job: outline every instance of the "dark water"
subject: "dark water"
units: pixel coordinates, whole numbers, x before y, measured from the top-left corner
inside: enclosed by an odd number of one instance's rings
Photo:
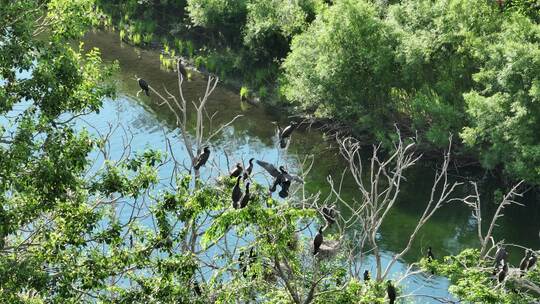
[[[213,155],[211,160],[215,168],[226,170],[239,160],[247,161],[250,157],[286,165],[290,171],[296,172],[305,158],[313,156],[315,163],[306,180],[306,189],[311,193],[328,191],[327,177],[331,174],[337,181],[345,167],[336,146],[317,130],[304,130],[294,133],[290,147],[286,152],[276,148],[275,128],[271,121],[287,122],[288,118],[262,106],[255,107],[240,103],[238,93],[219,85],[208,103],[208,113],[219,112],[214,121],[215,126],[228,121],[238,114],[244,115],[212,142]],[[97,130],[104,132],[112,125],[119,123],[133,136],[133,150],[148,148],[166,149],[165,136],[171,138],[179,161],[188,159],[179,141],[178,132],[174,130],[174,117],[167,108],[156,105],[158,99],[154,96],[147,97],[141,94],[137,97],[138,86],[134,75],[142,77],[158,90],[164,93],[163,86],[177,95],[177,81],[175,73],[160,69],[159,52],[138,49],[121,43],[117,33],[95,32],[88,34],[85,40],[88,47],[98,47],[106,61],[118,60],[120,68],[115,77],[118,84],[118,97],[114,100],[106,100],[102,112],[84,119]],[[471,211],[462,204],[455,202],[442,208],[420,232],[410,252],[393,268],[393,276],[397,276],[405,270],[408,263],[416,261],[425,253],[427,246],[432,246],[437,256],[458,253],[461,249],[478,245],[476,224],[471,215]],[[398,202],[384,223],[379,236],[386,260],[405,245],[410,231],[414,228],[428,201],[436,164],[429,162],[420,162],[417,166],[408,171]],[[540,228],[540,208],[533,194],[529,192],[523,202],[526,206],[512,206],[507,209],[495,233],[496,239],[536,248],[540,247],[538,232]],[[429,278],[417,274],[404,282],[404,292],[447,296],[448,281],[444,278]],[[206,77],[192,71],[193,80],[184,84],[184,94],[189,101],[200,97],[206,86]],[[490,194],[497,186],[485,181],[481,184],[485,190],[483,213],[488,217],[496,207]],[[125,132],[117,130],[111,138],[113,155],[120,156],[123,147],[121,139]],[[353,197],[358,194],[351,179],[346,179],[342,193],[347,197]],[[470,176],[466,179],[477,180],[480,175],[474,172],[456,171],[455,176]],[[523,254],[517,248],[511,256],[512,262],[517,263]],[[267,183],[264,173],[257,173],[256,178],[261,183]],[[464,187],[456,194],[463,195],[470,194],[470,187]],[[426,298],[414,298],[415,303],[430,303]],[[367,265],[373,271],[373,261],[368,257]],[[168,172],[163,173],[163,183],[167,183]],[[216,171],[204,173],[216,176]],[[262,172],[257,166],[255,172]]]

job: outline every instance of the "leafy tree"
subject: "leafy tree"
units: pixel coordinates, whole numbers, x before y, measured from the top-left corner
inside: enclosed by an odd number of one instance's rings
[[[462,94],[470,90],[473,85],[472,74],[476,72],[482,61],[477,55],[477,50],[489,42],[500,27],[500,15],[492,3],[473,1],[404,1],[399,4],[389,7],[386,20],[395,30],[399,40],[399,46],[395,50],[396,60],[400,67],[401,77],[399,88],[392,97],[398,100],[396,110],[412,120],[412,128],[426,133],[427,139],[440,147],[446,145],[445,139],[449,132],[456,133],[465,125],[464,104]]]
[[[244,31],[244,43],[255,55],[263,58],[258,58],[258,60],[266,58],[283,58],[288,51],[291,38],[300,33],[307,27],[310,16],[313,16],[317,5],[321,5],[317,1],[311,0],[296,1],[280,0],[273,0],[269,1],[259,0],[250,0],[247,6],[248,13],[246,25]]]
[[[483,57],[486,63],[474,76],[474,80],[478,84],[478,88],[464,95],[467,106],[467,113],[471,119],[471,124],[463,129],[461,135],[465,143],[479,152],[482,164],[487,168],[495,168],[502,165],[506,172],[518,178],[524,178],[531,182],[540,183],[540,139],[538,134],[535,130],[540,126],[540,109],[538,105],[540,98],[540,79],[537,72],[540,68],[540,51],[537,46],[540,41],[540,26],[517,14],[513,15],[504,21],[501,32],[497,36],[494,43],[479,49],[479,56]]]
[[[283,78],[282,92],[286,98],[301,109],[322,117],[333,117],[362,125],[366,121],[376,121],[380,124],[380,119],[388,116],[391,106],[387,103],[390,89],[397,80],[394,53],[397,41],[392,29],[379,19],[375,7],[366,1],[346,1],[337,2],[322,12],[305,32],[293,38],[291,52],[283,63],[285,74]]]
[[[229,34],[230,35],[238,35],[242,26],[245,22],[246,14],[246,0],[188,0],[186,9],[187,9],[190,18],[194,25],[203,27],[210,30]]]

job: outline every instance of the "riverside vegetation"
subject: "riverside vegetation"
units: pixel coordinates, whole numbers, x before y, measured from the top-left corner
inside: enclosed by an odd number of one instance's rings
[[[456,199],[472,208],[480,245],[447,258],[429,256],[410,267],[405,275],[418,271],[449,276],[451,292],[461,301],[472,303],[529,303],[540,298],[540,269],[530,261],[539,251],[528,253],[524,270],[499,257],[505,245],[514,254],[525,250],[517,244],[504,244],[492,231],[505,207],[515,203],[524,183],[517,183],[501,196],[493,219],[483,214],[476,184],[470,196],[460,198],[455,189],[464,185],[448,180],[448,168],[453,151],[452,141],[462,140],[466,148],[474,149],[485,166],[502,166],[507,173],[533,184],[538,180],[535,103],[540,96],[537,12],[532,1],[513,1],[501,8],[490,1],[405,1],[398,3],[355,1],[320,2],[316,1],[127,1],[116,11],[134,42],[150,44],[162,24],[158,12],[175,12],[193,21],[178,26],[180,31],[189,26],[226,52],[202,51],[195,43],[181,51],[201,58],[206,68],[220,75],[219,65],[212,67],[207,56],[228,55],[245,61],[234,68],[245,69],[249,60],[266,73],[253,80],[279,84],[275,89],[292,105],[312,115],[342,119],[374,134],[376,138],[394,144],[394,149],[383,152],[376,145],[369,164],[361,163],[359,141],[344,137],[337,142],[362,195],[355,201],[344,201],[337,179],[328,178],[331,194],[326,198],[291,194],[287,199],[273,198],[265,185],[253,183],[247,204],[242,208],[231,208],[231,193],[235,181],[224,171],[203,180],[199,171],[210,170],[211,162],[195,167],[197,157],[215,133],[209,133],[205,103],[218,81],[211,77],[204,96],[195,107],[197,114],[195,131],[186,122],[187,100],[149,87],[174,113],[182,140],[192,157],[192,164],[177,164],[172,150],[129,151],[117,159],[110,155],[108,138],[75,127],[76,120],[88,113],[100,110],[104,97],[114,97],[111,66],[102,64],[98,49],[85,52],[81,46],[72,46],[88,29],[101,23],[108,4],[88,0],[0,1],[0,303],[224,303],[247,302],[282,303],[385,303],[397,293],[398,303],[417,300],[417,296],[400,293],[399,282],[386,283],[391,266],[414,245],[415,234],[443,204]],[[443,147],[442,164],[435,177],[431,198],[402,251],[391,258],[389,265],[382,265],[377,231],[396,201],[406,170],[420,159],[415,149],[420,143]],[[378,263],[370,281],[363,280],[361,259],[371,253]],[[175,165],[167,186],[160,183],[160,171],[167,162]],[[340,202],[350,209],[351,217],[323,210]],[[416,128],[422,132],[414,141],[400,134]],[[312,245],[316,229],[324,239],[319,238],[317,255],[313,255]],[[158,21],[150,28],[128,14]],[[400,132],[385,125],[385,121],[398,121]],[[175,28],[167,17],[167,28]],[[299,173],[306,179],[308,170]],[[179,73],[179,91],[183,80]],[[368,178],[363,172],[375,172]]]

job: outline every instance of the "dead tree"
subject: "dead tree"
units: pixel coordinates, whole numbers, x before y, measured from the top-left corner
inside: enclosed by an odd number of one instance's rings
[[[484,235],[482,227],[483,216],[481,210],[481,200],[476,182],[470,182],[473,187],[474,193],[460,200],[472,209],[472,217],[476,220],[478,237],[480,242],[480,259],[475,267],[482,271],[486,271],[485,265],[484,261],[489,258],[489,254],[499,245],[515,247],[526,250],[538,253],[531,248],[527,248],[514,244],[503,243],[505,241],[496,241],[493,234],[494,230],[497,225],[497,221],[504,216],[504,209],[509,206],[514,205],[524,206],[515,199],[523,196],[523,192],[518,191],[523,184],[523,180],[513,186],[502,198],[498,205],[497,209],[490,221],[490,225]],[[505,281],[511,281],[521,288],[512,291],[516,292],[525,292],[540,295],[540,286],[535,282],[526,276],[517,268],[511,268]],[[499,284],[498,287],[504,288],[504,284]],[[491,272],[491,269],[486,270]]]
[[[451,141],[445,154],[442,166],[436,173],[433,184],[429,201],[414,230],[408,237],[405,247],[394,255],[388,264],[383,268],[381,251],[376,237],[383,222],[390,211],[394,206],[400,193],[405,171],[416,164],[421,157],[415,153],[415,142],[405,143],[398,130],[398,138],[394,144],[393,151],[382,158],[381,145],[373,146],[373,151],[366,171],[361,155],[362,144],[354,138],[349,137],[339,141],[341,153],[348,164],[348,172],[352,175],[361,196],[353,201],[348,201],[341,197],[340,186],[336,185],[331,177],[328,178],[333,193],[338,201],[350,211],[351,217],[343,220],[341,227],[342,233],[354,234],[349,251],[349,261],[353,263],[368,254],[372,254],[376,262],[376,280],[381,281],[387,277],[393,265],[409,251],[418,233],[439,208],[451,201],[452,195],[461,183],[448,181],[448,166],[450,162]],[[361,263],[360,267],[351,265],[351,275],[359,276]]]
[[[477,221],[477,232],[481,247],[480,248],[480,258],[485,259],[490,250],[494,248],[496,244],[493,237],[493,232],[498,219],[504,216],[503,212],[506,207],[513,204],[518,205],[523,205],[514,200],[515,197],[521,197],[523,194],[518,192],[518,188],[524,183],[521,181],[513,186],[509,192],[505,194],[496,211],[491,220],[491,222],[485,235],[483,234],[482,225],[481,201],[477,185],[475,182],[471,182],[474,190],[474,194],[468,196],[462,200],[466,205],[473,209],[472,214],[473,218]],[[492,243],[492,246],[488,247],[490,239]]]
[[[207,113],[206,109],[209,98],[216,88],[218,83],[218,78],[211,75],[209,76],[205,92],[203,97],[199,98],[198,102],[192,101],[196,114],[195,137],[189,136],[188,117],[188,102],[184,96],[182,86],[184,79],[181,72],[181,63],[178,59],[177,66],[179,98],[171,93],[165,87],[164,89],[168,97],[166,98],[150,85],[148,88],[158,96],[161,101],[156,103],[160,106],[166,105],[176,118],[175,125],[178,129],[182,137],[182,141],[191,160],[191,165],[188,167],[184,165],[188,170],[194,167],[197,160],[197,156],[201,153],[203,147],[207,146],[213,138],[233,123],[237,119],[243,116],[238,114],[228,122],[220,126],[214,131],[209,131],[205,137],[205,124],[209,123],[210,125],[217,112],[210,115]],[[195,176],[199,178],[199,170],[195,170]]]

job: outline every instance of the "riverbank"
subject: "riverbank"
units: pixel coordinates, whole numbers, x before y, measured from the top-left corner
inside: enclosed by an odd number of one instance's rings
[[[266,105],[285,116],[305,121],[334,133],[353,135],[367,144],[381,142],[390,148],[396,125],[405,136],[417,136],[420,152],[436,160],[448,145],[449,134],[453,134],[453,146],[456,156],[457,166],[480,166],[510,184],[521,178],[534,185],[540,178],[524,164],[540,162],[530,151],[536,149],[536,141],[526,132],[515,134],[513,140],[501,140],[510,130],[498,134],[490,125],[501,123],[513,119],[514,113],[486,119],[496,111],[478,115],[480,105],[470,98],[486,100],[500,93],[494,92],[482,97],[476,88],[493,84],[480,84],[473,79],[483,65],[490,66],[489,60],[475,55],[476,45],[464,45],[463,37],[458,36],[442,48],[436,45],[414,46],[407,45],[407,41],[417,39],[442,39],[453,32],[443,32],[430,23],[416,28],[399,18],[398,12],[412,18],[434,18],[442,22],[452,17],[453,11],[445,9],[442,4],[427,9],[413,4],[398,4],[385,6],[363,3],[354,4],[293,6],[288,8],[300,14],[281,21],[280,8],[267,7],[257,2],[228,11],[211,5],[195,6],[201,1],[189,1],[183,4],[143,5],[109,4],[116,9],[111,15],[112,23],[123,40],[138,46],[159,48],[162,65],[169,68],[174,67],[176,58],[184,58],[199,72],[216,74],[234,91]],[[503,31],[504,23],[520,14],[510,10],[501,18],[499,10],[486,3],[478,9],[498,23],[483,32],[468,26],[477,19],[457,20],[477,39],[486,43],[493,40],[488,36]],[[374,24],[372,36],[365,34],[362,26],[349,28],[340,23],[330,22],[341,18],[348,20],[369,20]],[[417,53],[428,52],[431,58],[407,58],[411,54],[401,52],[412,46]],[[423,37],[426,29],[439,31],[436,37]],[[355,39],[363,39],[358,43],[343,47]],[[336,37],[343,37],[343,41],[332,41]],[[343,33],[328,36],[324,33]],[[268,21],[269,14],[276,18]],[[362,45],[377,46],[372,49]],[[516,78],[522,73],[516,70]],[[276,9],[277,17],[271,14]],[[509,61],[508,66],[517,66]],[[265,24],[264,19],[274,25]]]

